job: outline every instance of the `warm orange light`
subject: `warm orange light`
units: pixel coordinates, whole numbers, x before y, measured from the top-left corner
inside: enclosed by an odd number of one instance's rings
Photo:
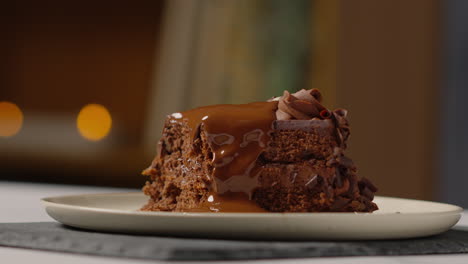
[[[110,131],[112,125],[112,121],[111,116],[108,110],[104,106],[97,104],[88,104],[82,108],[78,115],[77,122],[77,126],[78,130],[82,136],[86,139],[93,141],[97,141],[102,139],[108,135]]]
[[[0,137],[10,137],[15,135],[21,130],[23,122],[23,114],[18,106],[10,102],[0,102]]]

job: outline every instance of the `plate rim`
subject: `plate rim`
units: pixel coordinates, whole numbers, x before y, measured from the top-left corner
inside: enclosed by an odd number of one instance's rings
[[[367,212],[268,212],[264,213],[234,212],[225,212],[221,213],[211,212],[175,212],[153,211],[134,211],[118,209],[100,208],[88,206],[77,205],[73,205],[62,202],[52,201],[58,199],[62,199],[85,196],[115,196],[144,194],[141,192],[114,192],[110,193],[100,193],[80,194],[56,196],[45,197],[40,199],[45,208],[49,206],[60,207],[66,209],[91,211],[93,212],[110,213],[124,215],[137,215],[148,216],[171,217],[179,216],[188,217],[214,217],[218,218],[231,217],[263,217],[267,218],[271,217],[286,216],[293,215],[299,217],[313,216],[315,217],[346,216],[353,215],[360,216],[385,217],[389,215],[396,215],[396,212],[389,212],[376,214]],[[401,213],[402,216],[417,216],[428,215],[432,216],[439,215],[455,215],[460,214],[465,210],[461,207],[453,204],[406,198],[383,196],[375,196],[378,198],[402,200],[406,200],[431,203],[452,207],[450,210],[448,210],[437,212],[409,212]]]

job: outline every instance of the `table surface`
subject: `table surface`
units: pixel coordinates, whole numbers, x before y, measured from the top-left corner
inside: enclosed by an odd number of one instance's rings
[[[50,184],[42,184],[7,182],[0,182],[0,223],[25,222],[32,222],[55,221],[48,216],[40,203],[40,198],[54,196],[76,194],[110,192],[115,192],[138,191],[134,189],[103,188],[97,187],[77,186],[73,186]],[[47,263],[65,263],[69,264],[78,263],[97,263],[101,264],[110,263],[178,263],[173,261],[169,262],[163,261],[151,261],[82,255],[13,248],[4,247],[0,247],[0,254],[2,263],[32,263],[36,264]],[[300,264],[305,263],[373,263],[409,263],[413,264],[418,263],[440,263],[444,262],[451,263],[468,263],[468,254],[448,254],[446,255],[408,256],[376,257],[351,257],[329,258],[289,259],[245,261],[225,261],[209,262],[213,264],[224,263],[228,264],[239,263],[292,263]],[[457,226],[468,227],[468,211],[465,211],[462,218]],[[192,263],[205,263],[203,262],[189,262]]]

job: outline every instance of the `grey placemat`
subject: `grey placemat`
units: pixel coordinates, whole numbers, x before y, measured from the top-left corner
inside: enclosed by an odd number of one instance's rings
[[[350,241],[346,242],[332,241],[282,242],[223,240],[144,236],[100,233],[69,228],[54,222],[45,222],[41,223],[12,223],[0,224],[0,246],[6,246],[94,255],[163,260],[229,260],[252,259],[285,258],[298,258],[332,256],[364,256],[387,255],[411,255],[457,253],[468,253],[468,231],[452,230],[438,236],[416,239],[377,241]]]

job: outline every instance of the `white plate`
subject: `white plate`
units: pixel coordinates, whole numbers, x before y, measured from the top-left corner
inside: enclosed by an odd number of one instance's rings
[[[417,237],[437,234],[446,231],[458,222],[461,216],[462,208],[453,205],[424,201],[384,197],[376,197],[375,201],[381,209],[373,213],[187,213],[165,212],[142,212],[137,210],[148,200],[142,193],[116,193],[112,194],[99,194],[53,197],[42,199],[48,214],[57,221],[70,226],[86,229],[111,232],[146,234],[156,234],[199,237],[240,238],[259,239],[263,240],[276,239],[391,239]]]

